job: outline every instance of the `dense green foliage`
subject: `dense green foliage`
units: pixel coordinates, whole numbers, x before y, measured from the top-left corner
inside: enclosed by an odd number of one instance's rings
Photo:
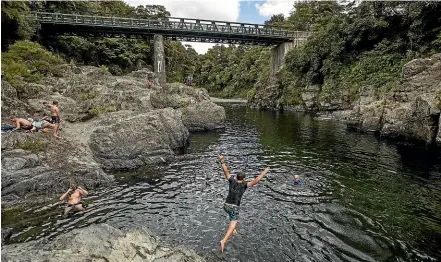
[[[234,46],[227,47],[217,45],[200,57],[199,65],[196,76],[197,85],[207,88],[212,94],[227,97],[241,96],[246,97],[248,92],[254,85],[258,81],[266,80],[269,76],[269,65],[270,49],[262,47]]]
[[[308,30],[314,32],[306,44],[289,52],[286,57],[285,66],[278,74],[279,84],[277,94],[277,103],[284,105],[302,104],[301,94],[308,86],[316,86],[320,91],[320,100],[324,102],[338,101],[348,104],[356,99],[360,89],[369,86],[380,92],[393,88],[400,74],[402,65],[411,59],[426,56],[441,50],[441,2],[362,2],[358,5],[353,4],[343,5],[330,1],[295,2],[293,12],[286,18],[279,14],[272,17],[264,24],[290,30]],[[38,39],[47,50],[59,53],[67,62],[86,65],[105,66],[113,74],[119,75],[153,64],[153,47],[151,39],[142,39],[64,36],[47,36],[35,35],[35,28],[26,18],[26,14],[35,9],[71,13],[109,15],[143,18],[161,18],[171,15],[163,6],[151,5],[132,7],[122,1],[93,2],[89,1],[41,1],[37,2],[2,2],[2,51],[13,48],[12,42],[19,40]],[[227,97],[248,97],[251,101],[268,86],[274,84],[274,78],[270,79],[270,62],[271,49],[267,47],[229,46],[215,46],[203,55],[197,55],[194,49],[175,41],[165,41],[166,67],[169,82],[177,81],[182,82],[186,76],[193,75],[195,85],[207,88],[213,95]],[[20,76],[32,81],[35,75],[39,76],[49,73],[44,71],[42,66],[23,60],[15,50],[10,53],[2,53],[6,57],[4,69],[9,80],[16,81]],[[46,63],[59,63],[58,59],[52,60],[44,53]]]
[[[35,32],[35,28],[33,24],[23,15],[29,12],[30,8],[28,2],[12,1],[1,1],[1,20],[2,30],[1,34],[2,36],[1,40],[2,44],[2,50],[4,50],[11,44],[16,40],[25,39],[30,39],[31,35]]]
[[[5,79],[13,85],[17,84],[22,77],[25,81],[32,82],[37,82],[42,79],[42,77],[50,74],[57,75],[56,67],[52,66],[64,62],[60,57],[46,50],[40,44],[27,40],[19,41],[10,46],[8,52],[2,54],[2,72],[4,73]]]
[[[301,93],[307,86],[319,86],[321,102],[338,101],[345,105],[355,100],[361,87],[372,87],[379,92],[392,88],[399,77],[403,64],[413,58],[426,56],[441,50],[441,15],[441,3],[431,2],[362,2],[359,6],[351,5],[342,6],[335,2],[296,2],[294,11],[286,19],[281,15],[273,15],[265,24],[290,30],[310,30],[315,33],[304,46],[293,50],[286,55],[285,66],[279,73],[279,104],[302,104]],[[200,58],[200,68],[197,75],[199,84],[208,88],[209,91],[225,96],[239,95],[256,93],[255,87],[269,85],[269,58],[262,59],[261,52],[257,52],[255,47],[237,53],[231,51],[239,48],[223,48],[218,47]],[[258,72],[257,76],[247,63],[237,63],[237,61],[256,61]],[[246,79],[253,78],[253,81],[237,83],[237,74]],[[258,81],[261,85],[252,85]]]
[[[297,8],[295,13],[288,19],[287,23],[293,22],[294,29],[296,23],[308,24],[304,17],[310,16],[315,33],[304,46],[289,53],[286,59],[286,71],[299,77],[296,85],[282,86],[282,89],[296,88],[300,89],[308,85],[321,85],[321,98],[326,102],[336,99],[342,99],[349,103],[355,99],[360,88],[370,86],[376,90],[388,83],[387,89],[393,87],[393,83],[400,75],[401,69],[405,62],[413,58],[423,56],[440,50],[436,43],[437,35],[441,30],[441,18],[437,15],[441,10],[441,4],[431,2],[407,3],[398,2],[392,3],[370,3],[364,2],[355,8],[349,7],[345,9],[337,6],[331,7],[336,3],[316,3],[312,6],[302,3],[297,6],[310,7],[320,10],[317,6],[324,5],[329,12],[322,11],[319,18],[303,8]],[[308,15],[306,16],[299,11],[305,11]]]
[[[77,64],[101,66],[106,66],[112,74],[119,75],[153,64],[153,46],[152,39],[139,39],[67,36],[50,36],[38,35],[39,42],[48,49],[59,53],[66,61]],[[37,38],[34,27],[30,27],[26,16],[30,11],[37,10],[52,12],[87,14],[94,14],[106,16],[115,16],[156,19],[171,15],[162,5],[150,5],[133,7],[122,1],[50,1],[22,2],[2,2],[2,27],[5,28],[5,24],[10,25],[2,34],[2,50],[7,51],[8,47],[15,41],[24,39]],[[170,81],[181,81],[187,75],[195,72],[197,57],[196,52],[190,47],[185,47],[179,42],[165,40],[166,62],[167,73]]]

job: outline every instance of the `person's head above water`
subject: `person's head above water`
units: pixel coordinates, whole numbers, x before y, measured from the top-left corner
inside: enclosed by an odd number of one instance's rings
[[[299,181],[299,175],[294,175],[294,181],[297,182]]]
[[[236,177],[238,181],[243,181],[245,179],[246,175],[244,172],[239,172]]]

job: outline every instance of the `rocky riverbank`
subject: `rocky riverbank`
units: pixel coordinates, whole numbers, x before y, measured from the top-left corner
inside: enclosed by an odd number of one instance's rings
[[[210,130],[224,127],[225,111],[222,107],[201,98],[207,95],[205,89],[197,90],[178,83],[147,88],[147,79],[154,78],[154,73],[147,69],[136,71],[126,76],[112,76],[106,69],[87,66],[81,67],[60,65],[61,77],[46,77],[41,84],[24,83],[17,89],[2,80],[2,110],[1,115],[2,125],[8,124],[7,117],[14,116],[26,118],[32,117],[34,112],[42,109],[42,102],[55,100],[60,103],[62,116],[66,122],[62,127],[59,140],[46,133],[27,134],[20,132],[2,133],[2,205],[6,207],[13,205],[49,201],[64,191],[72,181],[92,190],[101,187],[110,185],[114,180],[109,171],[131,170],[170,161],[188,145],[189,132]]]
[[[332,101],[324,101],[321,95],[321,87],[316,85],[306,87],[301,94],[301,105],[283,105],[284,110],[303,111],[318,113],[319,118],[333,118],[339,120],[347,121],[349,127],[364,132],[375,132],[394,139],[415,141],[430,144],[441,143],[440,111],[441,107],[441,54],[435,54],[428,58],[412,60],[403,66],[401,80],[385,84],[382,88],[377,89],[367,86],[362,87],[359,91],[358,99],[351,103],[346,99],[348,94],[336,94]],[[276,87],[268,88],[263,87],[258,90],[252,106],[257,107],[280,109],[280,105],[276,105],[281,93]]]
[[[371,131],[378,132],[383,136],[401,139],[422,141],[428,144],[433,144],[437,141],[441,143],[440,115],[441,103],[441,54],[436,54],[429,58],[425,59],[416,59],[409,62],[403,67],[402,77],[398,83],[389,91],[377,93],[367,87],[360,91],[360,98],[356,102],[351,115],[348,125],[362,131]]]
[[[121,230],[106,224],[101,224],[97,225],[92,225],[85,228],[75,229],[59,236],[52,240],[32,241],[24,243],[8,245],[2,247],[1,257],[3,261],[52,261],[56,262],[61,261],[116,261],[143,261],[166,262],[203,261],[203,259],[193,252],[182,247],[171,248],[162,244],[158,239],[143,228],[139,228],[128,230]]]

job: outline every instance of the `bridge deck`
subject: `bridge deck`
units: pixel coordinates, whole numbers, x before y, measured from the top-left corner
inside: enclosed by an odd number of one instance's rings
[[[42,25],[42,30],[49,30],[49,32],[58,34],[62,33],[83,35],[140,36],[146,36],[156,34],[160,34],[169,39],[186,41],[240,44],[275,45],[284,42],[306,40],[311,32],[297,31],[288,31],[263,25],[218,21],[178,18],[171,17],[161,20],[141,19],[87,15],[35,12],[32,15],[35,20]]]

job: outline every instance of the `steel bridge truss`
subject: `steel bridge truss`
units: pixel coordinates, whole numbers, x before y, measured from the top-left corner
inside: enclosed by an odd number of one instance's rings
[[[165,39],[183,41],[234,44],[271,45],[276,45],[285,42],[305,40],[310,36],[311,32],[299,31],[288,31],[264,25],[193,19],[169,17],[165,19],[141,19],[97,16],[91,15],[63,14],[59,13],[36,12],[32,14],[32,18],[41,25],[43,30],[55,34],[67,34],[97,36],[106,36],[141,37],[146,38],[157,33],[163,35]]]

